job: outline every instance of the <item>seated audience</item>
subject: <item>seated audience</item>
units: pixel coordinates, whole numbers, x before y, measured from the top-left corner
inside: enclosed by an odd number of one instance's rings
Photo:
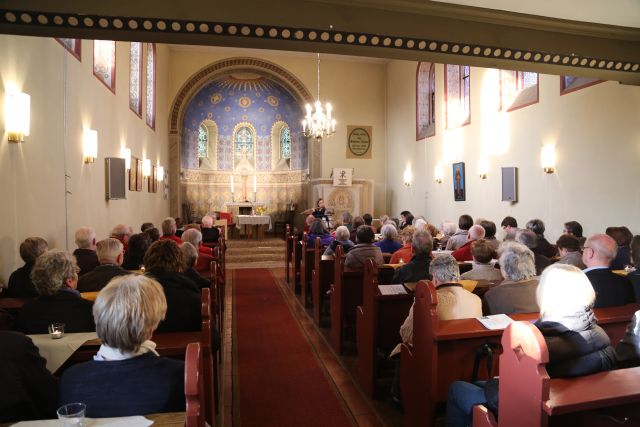
[[[581,250],[584,245],[586,239],[583,235],[583,228],[579,222],[575,221],[569,221],[564,224],[563,234],[569,234],[575,236],[579,240]]]
[[[393,254],[389,262],[391,264],[407,263],[410,262],[413,256],[412,241],[413,235],[415,231],[413,226],[407,226],[400,231],[400,237],[403,243],[402,247],[395,252]]]
[[[150,277],[130,275],[115,279],[98,295],[93,311],[97,334],[102,344],[93,360],[72,366],[64,372],[60,385],[60,405],[80,401],[87,405],[86,417],[114,417],[140,415],[163,412],[183,411],[185,406],[184,387],[184,362],[159,356],[155,349],[156,345],[150,338],[167,311],[167,303],[161,286]]]
[[[179,246],[183,254],[184,262],[184,274],[192,280],[200,289],[210,287],[211,282],[200,274],[195,267],[198,258],[203,254],[199,254],[195,246],[187,241],[186,241]]]
[[[496,226],[493,221],[485,220],[484,219],[477,223],[483,227],[485,231],[485,235],[484,239],[491,247],[496,253],[500,244],[496,237]]]
[[[91,311],[93,302],[82,299],[76,288],[78,280],[78,269],[75,258],[67,252],[58,250],[51,250],[38,257],[31,273],[31,277],[39,295],[36,299],[27,302],[20,311],[17,321],[17,329],[26,334],[47,334],[49,325],[53,323],[64,323],[66,333],[95,331],[95,327]]]
[[[176,229],[176,224],[175,219],[171,217],[168,217],[163,220],[161,227],[162,227],[162,235],[159,240],[163,240],[167,239],[172,240],[178,245],[182,243],[182,239],[175,235]]]
[[[581,269],[587,268],[582,261],[582,254],[580,250],[580,243],[578,238],[570,234],[563,234],[558,239],[556,243],[560,257],[560,258],[556,263],[573,265]]]
[[[505,234],[503,240],[504,241],[512,241],[515,239],[515,235],[518,230],[517,222],[515,218],[510,216],[508,216],[503,219],[501,223],[501,227]]]
[[[353,217],[352,216],[348,211],[346,211],[342,213],[342,222],[344,226],[346,226],[350,233],[351,230]]]
[[[16,270],[10,275],[7,287],[1,296],[15,298],[33,298],[39,296],[31,277],[31,272],[38,257],[45,253],[48,249],[47,241],[39,237],[30,237],[21,243],[19,250],[20,256],[25,263],[24,265]]]
[[[599,326],[591,307],[595,297],[594,292],[584,274],[574,266],[566,265],[553,265],[543,272],[536,295],[537,301],[540,308],[540,318],[535,324],[545,339],[549,355],[546,371],[551,378],[564,377],[576,377],[613,369],[616,363],[614,351],[604,330]],[[447,427],[470,426],[473,405],[480,404],[486,405],[496,414],[498,410],[498,378],[475,384],[457,381],[450,386],[447,404]]]
[[[401,230],[408,226],[412,226],[414,217],[413,216],[410,212],[405,210],[400,213],[400,228]]]
[[[206,243],[217,243],[219,238],[220,232],[218,228],[213,226],[214,222],[213,218],[209,215],[205,215],[202,219],[201,229],[202,237],[202,241]]]
[[[398,233],[394,225],[386,224],[381,227],[382,240],[374,243],[374,245],[379,247],[383,253],[388,253],[392,254],[402,247],[402,244],[396,240],[398,236]]]
[[[485,239],[479,239],[472,242],[471,247],[471,252],[473,259],[472,270],[466,272],[461,275],[461,279],[477,280],[498,281],[502,280],[502,275],[499,269],[495,268],[491,261],[497,255],[491,244]]]
[[[76,258],[78,265],[80,269],[79,276],[82,276],[91,271],[100,264],[96,252],[96,234],[94,229],[90,227],[80,227],[75,233],[75,242],[78,247],[73,253]]]
[[[612,270],[622,270],[631,263],[630,250],[630,245],[633,235],[627,227],[624,226],[620,227],[607,227],[605,233],[614,239],[618,247],[617,250],[616,256],[612,261],[610,266]]]
[[[357,229],[362,225],[364,225],[364,221],[362,217],[361,216],[357,216],[353,219],[352,228],[350,234],[350,240],[354,242],[357,240],[356,235]]]
[[[459,217],[458,226],[458,230],[447,240],[446,250],[454,251],[466,243],[468,236],[468,231],[473,224],[473,220],[471,216],[466,214]]]
[[[539,219],[534,219],[526,223],[526,229],[533,231],[537,237],[537,244],[535,248],[536,249],[532,249],[534,253],[538,253],[548,258],[552,258],[556,256],[557,252],[556,248],[548,242],[544,236],[545,226],[543,221]]]
[[[446,220],[441,223],[440,229],[440,234],[441,234],[439,247],[437,248],[440,250],[445,250],[449,239],[455,234],[456,230],[456,225],[452,221]]]
[[[160,233],[158,229],[154,227],[149,229],[148,229],[144,232],[149,236],[150,240],[151,244],[152,243],[159,240],[160,238]]]
[[[475,241],[479,239],[484,239],[485,231],[483,227],[479,225],[473,225],[468,231],[467,240],[464,244],[457,249],[453,251],[452,256],[459,262],[468,261],[472,261],[473,257],[471,253],[471,244]]]
[[[635,270],[629,273],[627,277],[631,283],[633,287],[635,299],[636,302],[640,302],[640,236],[636,235],[632,240],[631,245],[631,259],[635,268]]]
[[[176,217],[175,219],[176,225],[176,230],[175,235],[180,238],[185,230],[183,221],[182,220],[180,217]]]
[[[36,419],[46,419],[56,417],[56,410],[58,406],[58,384],[56,378],[46,369],[46,360],[40,356],[39,351],[30,338],[21,333],[13,331],[0,331],[0,422],[5,423]]]
[[[364,223],[364,225],[371,227],[375,235],[376,232],[377,234],[377,228],[372,224],[373,222],[373,218],[371,214],[367,213],[366,213],[362,216]]]
[[[487,307],[487,314],[503,314],[537,312],[539,311],[535,296],[538,283],[536,276],[533,252],[523,244],[515,242],[504,242],[500,249],[499,263],[502,276],[505,280],[485,293],[484,297]]]
[[[133,233],[131,227],[124,224],[117,224],[112,230],[110,237],[119,240],[123,245],[125,255],[128,250],[128,241],[130,237]]]
[[[515,241],[521,243],[529,248],[534,254],[534,259],[536,271],[536,275],[540,275],[545,268],[552,264],[552,262],[550,259],[538,252],[535,252],[538,242],[538,237],[533,231],[526,229],[521,229],[516,232]]]
[[[155,226],[150,222],[146,222],[141,225],[141,232],[145,233],[148,229],[155,228]]]
[[[374,258],[375,263],[379,266],[385,263],[380,248],[374,245],[373,246],[374,233],[370,226],[362,225],[356,230],[356,245],[351,248],[347,254],[345,260],[344,268],[355,270],[362,270],[364,267],[364,261],[369,258]]]
[[[124,258],[123,251],[123,247],[121,242],[112,238],[107,238],[97,243],[96,247],[96,251],[100,264],[94,270],[79,278],[77,288],[79,292],[98,292],[108,284],[112,278],[131,273],[121,267]]]
[[[330,256],[334,254],[337,246],[340,245],[346,254],[355,244],[349,239],[350,233],[347,227],[343,225],[337,228],[335,234],[335,239],[327,246],[325,252],[322,254]]]
[[[323,246],[327,246],[331,244],[334,239],[325,229],[321,219],[316,218],[310,226],[308,234],[308,245],[312,247],[315,243],[315,238],[320,238],[320,244]]]
[[[413,225],[416,231],[419,231],[426,230],[428,222],[423,218],[421,216],[413,221]]]
[[[620,340],[615,349],[618,368],[627,368],[640,366],[640,310],[636,311],[630,323],[627,327],[625,332],[625,336]]]
[[[164,239],[154,243],[150,246],[144,258],[144,263],[147,275],[158,281],[162,285],[167,301],[167,311],[165,319],[161,322],[158,328],[158,332],[171,332],[196,331],[201,329],[200,300],[200,289],[192,280],[182,273],[184,266],[183,253],[173,239]]]
[[[143,257],[151,243],[151,239],[148,233],[142,232],[131,236],[129,240],[129,250],[125,256],[122,266],[125,270],[132,271],[140,270],[144,266]]]
[[[628,279],[612,272],[610,266],[611,262],[615,257],[617,249],[617,245],[614,239],[604,234],[597,234],[588,238],[585,242],[582,257],[583,262],[587,267],[584,271],[591,282],[596,294],[595,303],[594,307],[598,308],[603,307],[620,306],[633,301],[633,291]]]
[[[393,284],[416,282],[420,280],[430,280],[429,267],[431,261],[432,241],[431,235],[425,231],[416,231],[412,236],[411,243],[413,255],[409,262],[405,264],[401,267],[395,270],[392,280]],[[407,231],[411,226],[404,228],[403,232]]]
[[[212,248],[202,245],[203,235],[197,229],[191,228],[183,232],[183,240],[192,244],[198,252],[198,256],[195,265],[195,270],[200,273],[206,273],[211,271],[211,262],[214,261],[213,252]]]

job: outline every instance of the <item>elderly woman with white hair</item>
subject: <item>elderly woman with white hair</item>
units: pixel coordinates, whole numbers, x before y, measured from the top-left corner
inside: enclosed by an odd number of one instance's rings
[[[206,215],[202,218],[201,223],[202,241],[208,243],[217,243],[219,239],[220,232],[218,228],[214,226],[214,218],[208,215]]]
[[[342,246],[345,253],[346,253],[356,244],[350,240],[350,232],[348,228],[344,225],[338,227],[335,232],[335,239],[328,245],[323,254],[329,256],[334,255],[337,246]]]
[[[536,299],[536,291],[538,284],[533,252],[523,244],[515,242],[505,242],[500,246],[499,261],[501,273],[504,279],[500,284],[492,288],[484,294],[488,314],[503,314],[537,312],[539,308]]]
[[[441,234],[440,241],[439,241],[441,250],[442,249],[446,248],[449,239],[455,234],[456,230],[456,224],[449,220],[444,220],[441,224],[439,230]]]
[[[382,240],[374,243],[374,245],[379,247],[383,253],[388,253],[392,254],[402,247],[402,243],[397,240],[398,236],[397,230],[395,226],[391,224],[384,224],[381,229]]]
[[[72,366],[64,372],[60,386],[60,404],[83,401],[87,406],[86,417],[110,417],[140,415],[162,412],[184,411],[184,362],[160,357],[155,350],[155,343],[150,340],[160,321],[166,316],[167,304],[163,290],[158,282],[146,276],[129,275],[113,279],[98,295],[93,310],[97,332],[102,344],[94,360]]]
[[[536,293],[537,302],[540,308],[540,318],[535,324],[544,337],[548,350],[549,360],[545,367],[550,377],[577,377],[614,369],[616,362],[616,357],[608,336],[598,324],[592,309],[595,298],[595,292],[589,280],[581,270],[571,265],[556,264],[549,267],[543,272]],[[470,426],[473,405],[480,404],[488,405],[496,414],[498,409],[498,379],[474,384],[458,381],[451,384],[447,406],[447,427]]]
[[[202,232],[194,228],[190,228],[183,233],[182,240],[191,244],[195,247],[198,253],[195,266],[194,267],[197,272],[202,273],[206,273],[210,272],[210,266],[212,261],[214,261],[213,252],[212,248],[202,245],[203,237]]]

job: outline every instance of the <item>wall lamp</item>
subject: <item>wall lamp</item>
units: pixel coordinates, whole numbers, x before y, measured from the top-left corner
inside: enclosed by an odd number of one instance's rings
[[[556,164],[556,153],[554,144],[548,144],[543,146],[541,154],[541,164],[545,173],[550,174],[555,172]]]
[[[125,161],[125,166],[127,170],[130,170],[131,166],[131,149],[126,147],[122,147],[120,157],[124,159]]]
[[[440,163],[434,167],[434,172],[435,182],[439,184],[442,183],[444,174],[444,169],[443,165]]]
[[[5,125],[8,136],[8,141],[12,143],[24,142],[24,137],[29,136],[30,124],[30,96],[25,93],[15,92],[13,93],[7,93],[5,100]]]
[[[96,130],[89,129],[85,129],[83,133],[83,151],[84,163],[93,163],[97,157],[98,145],[98,134]]]
[[[486,179],[489,168],[489,162],[487,158],[480,158],[478,161],[478,173],[480,178],[482,179]]]
[[[404,172],[403,175],[403,182],[405,186],[410,187],[412,182],[413,177],[412,174],[411,170],[407,168]]]
[[[156,179],[159,181],[163,181],[164,179],[164,167],[162,166],[158,166],[156,170]]]
[[[146,159],[146,157],[143,161],[142,166],[142,173],[144,178],[149,178],[151,174],[151,164],[150,159]]]

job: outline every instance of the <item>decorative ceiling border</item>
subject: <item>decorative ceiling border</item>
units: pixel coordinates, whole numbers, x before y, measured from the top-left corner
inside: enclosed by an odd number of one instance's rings
[[[94,30],[165,34],[195,34],[215,36],[320,43],[330,45],[347,45],[453,55],[487,59],[496,59],[528,63],[554,65],[594,70],[636,73],[640,72],[640,63],[613,58],[601,58],[548,51],[517,49],[452,41],[334,30],[301,28],[285,26],[232,23],[189,20],[97,15],[86,15],[75,13],[59,13],[0,9],[0,24],[12,26],[40,28],[60,28],[68,30]]]

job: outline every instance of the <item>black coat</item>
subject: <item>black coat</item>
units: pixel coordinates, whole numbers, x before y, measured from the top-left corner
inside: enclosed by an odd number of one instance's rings
[[[630,282],[632,285],[634,293],[635,300],[636,302],[640,302],[640,270],[636,270],[628,275],[627,278]],[[638,268],[640,269],[640,265]]]
[[[61,290],[56,295],[43,295],[34,300],[27,302],[22,308],[19,313],[16,328],[26,334],[47,334],[49,325],[53,323],[65,323],[65,332],[71,333],[76,332],[91,332],[96,330],[92,313],[93,302],[81,298],[77,293],[65,290]]]
[[[218,242],[219,236],[220,233],[218,228],[217,227],[214,227],[210,228],[203,228],[201,229],[202,237],[202,241],[206,243],[213,243]]]
[[[619,369],[629,367],[640,366],[640,310],[635,312],[630,324],[627,326],[625,335],[616,346],[615,350]]]
[[[596,293],[595,308],[608,307],[624,305],[633,301],[633,289],[628,279],[612,272],[610,268],[599,268],[586,273]]]
[[[3,292],[3,296],[15,298],[34,298],[38,296],[37,291],[30,277],[30,274],[34,264],[26,264],[19,268],[12,273],[9,278],[7,289]]]
[[[79,276],[82,276],[87,273],[91,271],[95,268],[100,265],[97,255],[95,250],[85,249],[79,249],[74,250],[73,254],[76,258],[78,266],[80,269]]]
[[[194,282],[200,289],[205,288],[209,288],[211,285],[211,281],[202,276],[195,268],[191,267],[191,268],[185,271],[184,274]]]
[[[622,270],[626,266],[631,264],[631,255],[630,246],[618,246],[617,251],[616,257],[612,261],[610,267],[613,270]]]
[[[40,419],[55,418],[55,413],[58,401],[58,385],[56,380],[46,368],[46,360],[40,356],[38,350],[29,338],[21,333],[13,331],[0,331],[0,422],[9,422],[30,419]]]
[[[536,248],[532,249],[534,253],[538,253],[548,258],[553,258],[557,254],[557,250],[554,245],[550,243],[541,235],[537,235],[537,243]]]
[[[156,332],[173,332],[196,331],[201,330],[201,315],[200,310],[201,300],[199,287],[189,278],[182,273],[176,272],[160,272],[151,270],[147,273],[162,285],[167,302],[167,311],[165,319],[161,321]]]
[[[77,287],[79,292],[98,292],[102,289],[115,277],[131,274],[129,271],[125,270],[119,266],[114,264],[107,264],[103,265],[100,265],[90,272],[79,278]]]
[[[412,257],[411,261],[396,270],[392,279],[392,283],[397,284],[399,283],[416,282],[420,280],[431,280],[431,276],[429,273],[429,267],[431,259],[428,254],[417,254]]]

